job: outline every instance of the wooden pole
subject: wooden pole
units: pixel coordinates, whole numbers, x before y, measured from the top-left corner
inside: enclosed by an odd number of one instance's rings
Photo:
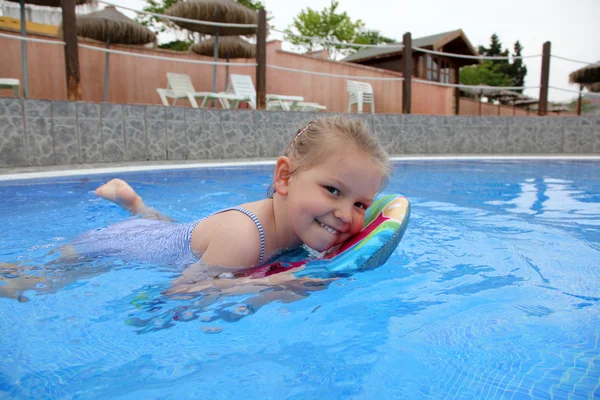
[[[579,87],[579,92],[577,101],[576,106],[576,113],[579,117],[581,115],[582,97],[582,91],[583,85],[580,84]]]
[[[67,90],[67,98],[71,101],[77,101],[81,100],[81,92],[79,66],[78,53],[78,46],[76,25],[75,0],[61,0],[63,23],[63,39],[66,44],[64,48],[66,72]]]
[[[412,43],[411,32],[406,32],[403,37],[403,77],[402,102],[402,109],[404,114],[410,114],[411,112],[412,81],[412,69],[413,65],[412,54]]]
[[[22,70],[22,77],[23,97],[26,98],[28,97],[28,73],[27,50],[27,43],[25,40],[21,40]],[[26,24],[25,5],[24,0],[20,0],[20,7],[21,29],[21,34],[22,38],[26,38]]]
[[[551,42],[548,41],[543,44],[541,74],[540,89],[538,111],[538,115],[543,116],[547,115],[548,93],[549,80],[550,60],[551,46]]]
[[[262,110],[266,109],[266,62],[267,64],[266,55],[266,12],[263,8],[258,11],[258,22],[256,52],[256,60],[257,64],[256,71],[256,80],[257,94],[256,105],[257,109]]]
[[[455,91],[455,115],[460,115],[460,88],[456,87],[454,93]],[[459,68],[456,64],[455,66],[454,73],[455,71],[454,82],[456,84],[460,84],[460,79]]]

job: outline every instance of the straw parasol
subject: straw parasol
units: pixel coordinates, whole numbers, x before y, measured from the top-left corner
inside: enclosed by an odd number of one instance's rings
[[[232,0],[192,0],[176,3],[165,11],[165,15],[201,21],[256,25],[258,21],[256,14],[254,11]],[[214,61],[218,61],[219,47],[219,36],[236,36],[243,35],[250,36],[256,34],[256,27],[228,27],[209,25],[190,23],[192,22],[172,21],[176,24],[185,29],[203,34],[213,35],[215,39],[214,44]],[[216,79],[217,65],[213,65],[213,78],[212,91],[216,93]]]
[[[597,82],[592,84],[586,85],[587,89],[591,92],[597,93],[600,92],[600,82]]]
[[[105,48],[109,49],[111,43],[116,44],[122,44],[141,45],[154,42],[156,41],[156,35],[144,26],[122,14],[113,7],[109,6],[102,10],[85,15],[79,16],[77,20],[77,35],[107,43]],[[105,52],[105,59],[103,101],[107,102],[108,88],[109,53]],[[59,33],[63,30],[59,28]]]
[[[576,108],[577,115],[581,114],[582,93],[581,93],[584,86],[588,87],[595,84],[600,83],[600,60],[594,64],[590,64],[573,72],[569,76],[569,83],[577,83],[580,85]]]
[[[594,64],[590,64],[573,72],[569,75],[569,79],[570,83],[589,84],[600,82],[600,60]]]
[[[25,4],[29,4],[41,6],[54,7],[61,7],[61,0],[6,0],[11,2],[20,3],[21,34],[22,37],[26,37],[26,27]],[[21,44],[22,54],[22,71],[23,87],[24,97],[26,98],[28,94],[27,49],[27,45],[25,40],[22,40]],[[74,4],[80,5],[93,2],[93,0],[76,0]]]
[[[231,58],[256,58],[256,47],[252,44],[236,36],[220,38],[218,48],[218,54],[224,54],[228,63]],[[189,49],[197,54],[210,56],[214,51],[216,44],[215,38],[210,38],[194,44]],[[226,69],[225,86],[227,88],[229,72],[229,65],[227,64]]]
[[[237,24],[257,24],[257,17],[254,11],[242,5],[231,0],[190,0],[192,1],[178,2],[165,11],[165,15],[202,21],[234,23]],[[256,28],[248,27],[222,27],[210,25],[197,24],[189,22],[177,21],[172,21],[176,24],[185,29],[199,33],[213,35],[217,34],[225,36],[243,35],[250,36],[256,34]]]

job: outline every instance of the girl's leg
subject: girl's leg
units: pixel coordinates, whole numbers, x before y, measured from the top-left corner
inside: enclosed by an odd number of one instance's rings
[[[100,197],[116,204],[129,211],[135,215],[139,215],[147,219],[153,219],[169,221],[174,221],[170,218],[160,213],[156,210],[145,205],[142,199],[129,184],[120,179],[112,179],[112,180],[96,189],[95,194]]]

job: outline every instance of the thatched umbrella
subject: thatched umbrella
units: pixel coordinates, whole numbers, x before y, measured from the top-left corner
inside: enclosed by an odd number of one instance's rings
[[[256,47],[252,44],[236,36],[232,36],[230,37],[224,37],[219,40],[217,52],[226,56],[227,63],[228,63],[231,58],[256,58]],[[215,38],[210,38],[194,44],[190,48],[191,51],[201,55],[209,55],[214,54],[214,49],[216,45],[216,41]],[[227,64],[226,67],[225,88],[228,85],[229,65]]]
[[[165,11],[165,15],[201,21],[257,25],[257,17],[254,11],[232,0],[192,0],[176,3]],[[217,61],[219,48],[219,36],[236,36],[243,35],[250,36],[256,33],[256,27],[224,27],[191,23],[192,22],[174,21],[174,23],[185,29],[199,33],[212,35],[215,37],[214,56],[215,63]],[[213,73],[213,80],[212,91],[216,93],[216,76],[217,66],[214,64]]]
[[[111,43],[116,44],[121,44],[142,45],[156,41],[156,35],[144,26],[122,14],[113,7],[106,7],[105,9],[85,15],[79,16],[77,20],[77,35],[100,41],[105,42],[107,50]],[[109,53],[105,52],[105,59],[104,84],[103,101],[107,102],[108,88]]]
[[[592,85],[600,82],[600,60],[594,64],[590,64],[573,72],[569,75],[569,79],[570,83],[577,83],[580,85],[579,88],[578,101],[577,99],[576,111],[577,115],[581,115],[581,106],[582,98],[581,93],[584,86]]]
[[[587,89],[591,92],[596,93],[600,92],[600,82],[597,82],[592,84],[586,85]]]
[[[21,34],[22,37],[26,37],[26,27],[25,4],[29,4],[41,6],[54,7],[61,7],[61,0],[6,0],[17,3],[20,3]],[[23,89],[24,97],[28,98],[28,83],[27,60],[27,45],[25,40],[21,40],[22,60],[22,69]],[[92,2],[94,0],[76,0],[76,5],[79,5]]]

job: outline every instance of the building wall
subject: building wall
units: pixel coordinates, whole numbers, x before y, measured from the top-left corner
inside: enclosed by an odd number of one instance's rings
[[[136,161],[240,159],[278,156],[289,143],[296,131],[315,117],[344,114],[237,110],[215,110],[147,105],[123,105],[117,104],[0,98],[0,167],[63,165],[110,162]],[[463,155],[600,154],[600,117],[496,117],[441,116],[383,114],[345,114],[366,122],[391,155]]]
[[[113,45],[111,49],[155,56],[171,57],[174,61],[166,60],[145,59],[125,55],[111,54],[109,60],[109,81],[108,102],[122,104],[162,104],[155,89],[166,87],[166,72],[184,73],[190,75],[196,91],[212,91],[213,66],[179,62],[179,60],[192,60],[211,61],[212,58],[172,51],[131,46]],[[316,102],[328,106],[328,111],[343,112],[348,108],[348,94],[346,88],[347,77],[320,76],[279,70],[272,67],[267,67],[267,93],[301,95],[307,101]],[[29,84],[29,98],[38,99],[63,100],[67,98],[63,46],[43,43],[27,42]],[[274,41],[267,44],[267,61],[269,65],[336,75],[347,75],[358,81],[362,77],[401,78],[399,73],[355,64],[338,62],[282,51],[280,42]],[[83,101],[102,102],[105,53],[79,47],[79,54],[82,96]],[[436,87],[414,82],[413,87],[413,113],[451,115],[452,109],[447,100],[453,89]],[[402,81],[368,81],[374,88],[376,113],[402,113]],[[5,57],[0,64],[0,77],[21,79],[21,41],[0,37],[0,51],[12,57]],[[217,69],[217,91],[225,91],[225,67],[220,65]],[[255,83],[255,67],[231,66],[230,73],[251,74]],[[102,43],[81,39],[80,43],[104,48]],[[255,63],[254,59],[232,60],[232,63]],[[0,90],[0,95],[9,96],[11,91]],[[188,101],[180,100],[178,105],[189,106]]]

